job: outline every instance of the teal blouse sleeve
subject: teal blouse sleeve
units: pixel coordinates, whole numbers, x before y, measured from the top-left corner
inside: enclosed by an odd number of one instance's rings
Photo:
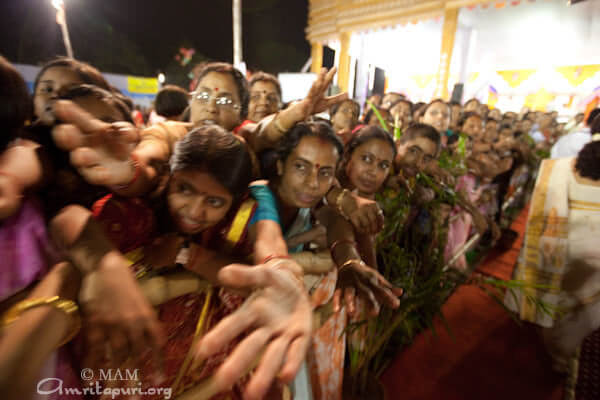
[[[267,185],[254,185],[249,187],[252,197],[258,202],[257,208],[248,225],[251,226],[255,223],[261,220],[271,220],[276,222],[281,225],[279,215],[276,204],[275,197]]]

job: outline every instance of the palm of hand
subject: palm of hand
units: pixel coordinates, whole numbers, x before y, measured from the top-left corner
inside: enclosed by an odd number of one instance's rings
[[[53,130],[53,138],[57,146],[62,149],[70,152],[71,163],[89,183],[97,185],[125,185],[133,179],[135,171],[131,161],[131,154],[139,140],[139,133],[136,127],[126,122],[106,123],[97,119],[70,101],[59,101],[55,106],[55,111],[57,115],[64,124],[57,125]]]

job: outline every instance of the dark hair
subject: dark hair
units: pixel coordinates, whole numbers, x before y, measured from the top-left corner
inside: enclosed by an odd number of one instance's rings
[[[254,178],[252,161],[247,144],[231,133],[216,125],[204,125],[192,130],[176,143],[170,161],[171,173],[183,170],[195,170],[209,173],[232,194],[234,198],[238,199],[247,192],[247,187]]]
[[[337,112],[343,103],[351,102],[356,109],[357,111],[357,117],[360,113],[360,104],[356,101],[352,99],[347,99],[343,101],[335,104],[334,104],[329,111],[330,117],[333,117]]]
[[[364,126],[358,130],[344,147],[344,156],[350,158],[352,154],[358,147],[367,142],[374,139],[382,140],[388,143],[393,148],[393,159],[396,155],[396,148],[395,143],[391,135],[380,127],[371,125],[373,126]]]
[[[99,71],[95,68],[87,63],[70,58],[63,57],[59,57],[48,62],[42,66],[36,77],[34,84],[34,93],[38,86],[39,80],[45,71],[53,67],[64,67],[70,69],[78,74],[83,83],[94,85],[106,90],[112,91],[111,87]]]
[[[243,120],[247,117],[249,100],[249,94],[248,83],[244,75],[231,64],[222,62],[212,62],[204,65],[201,70],[197,79],[198,84],[207,73],[214,72],[228,74],[232,77],[238,90],[238,94],[241,102],[240,115]]]
[[[165,85],[157,94],[155,100],[155,110],[158,115],[168,118],[175,117],[181,115],[189,105],[189,97],[187,92],[182,88],[175,85]]]
[[[588,117],[585,122],[587,126],[591,127],[593,122],[595,121],[596,116],[600,115],[600,108],[595,108],[589,113]]]
[[[413,113],[415,113],[419,111],[422,107],[427,105],[427,103],[423,102],[418,102],[413,105]]]
[[[534,111],[527,111],[523,116],[523,120],[527,120],[531,121],[531,118],[536,116],[534,115],[536,115]]]
[[[340,140],[334,132],[330,125],[322,122],[298,122],[292,129],[288,131],[280,141],[276,151],[277,155],[276,159],[284,162],[298,145],[303,137],[316,137],[332,144],[339,154],[339,160],[342,157],[344,149]],[[272,178],[276,176],[275,172],[272,168],[269,172],[270,177]]]
[[[467,120],[472,117],[476,117],[482,120],[483,122],[483,118],[479,113],[472,111],[467,111],[469,112],[464,112],[461,116],[457,125],[458,127],[462,129]]]
[[[275,87],[281,101],[282,95],[282,91],[280,83],[278,79],[273,75],[262,71],[258,71],[252,75],[248,83],[248,86],[250,90],[255,83],[260,81],[272,83]]]
[[[575,168],[579,174],[583,177],[595,180],[600,180],[600,141],[596,140],[588,143],[581,149],[577,156],[575,164]],[[598,121],[598,118],[594,119]]]
[[[478,104],[482,104],[481,103],[478,99],[474,98],[472,98],[468,100],[464,103],[465,108],[469,103],[470,103],[474,101],[478,103]]]
[[[118,99],[128,108],[128,112],[131,113],[134,109],[134,104],[132,99],[125,95],[119,90],[117,88],[113,88],[112,94]]]
[[[90,84],[82,84],[80,85],[71,85],[61,88],[58,94],[58,98],[67,100],[71,100],[83,97],[93,97],[102,101],[106,102],[111,106],[117,109],[121,113],[122,117],[121,121],[125,121],[133,123],[133,121],[130,110],[120,98],[114,93]]]
[[[400,99],[404,99],[407,97],[403,94],[398,92],[385,92],[382,97],[382,102],[384,98],[389,95],[390,96],[394,96],[402,98]]]
[[[600,133],[600,113],[598,113],[592,121],[590,125],[590,131],[592,135],[598,133]]]
[[[19,129],[23,127],[26,121],[32,118],[33,108],[32,100],[24,80],[19,73],[4,57],[0,56],[0,125],[3,131],[0,137],[0,151],[3,151],[11,141],[17,137]]]
[[[405,143],[406,141],[415,139],[419,137],[423,137],[431,141],[437,146],[436,154],[439,150],[441,145],[441,137],[439,132],[435,128],[430,125],[422,123],[415,123],[411,124],[401,136],[399,140],[400,143]]]

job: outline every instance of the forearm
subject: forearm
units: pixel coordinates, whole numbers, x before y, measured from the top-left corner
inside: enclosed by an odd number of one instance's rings
[[[254,238],[254,263],[259,264],[268,257],[275,256],[288,256],[288,248],[285,241],[280,227],[277,222],[270,220],[262,220],[255,223],[251,228],[251,234]]]
[[[327,227],[327,240],[331,250],[331,256],[334,263],[339,266],[347,261],[355,259],[361,259],[360,253],[358,252],[355,233],[352,225],[342,217],[336,215],[331,218]]]
[[[187,271],[182,271],[175,273],[162,276],[158,276],[139,281],[140,287],[144,295],[153,306],[157,306],[177,297],[190,293],[198,292],[203,289],[209,287],[209,282],[203,279],[195,273]]]
[[[100,225],[92,216],[90,211],[80,206],[72,205],[64,208],[52,219],[49,225],[50,234],[55,243],[65,252],[68,258],[83,276],[98,269],[103,265],[116,265],[120,264],[127,265],[125,258],[106,237]]]
[[[0,391],[3,399],[19,399],[29,397],[35,388],[35,379],[39,379],[40,371],[49,356],[58,346],[72,328],[72,319],[66,313],[51,306],[40,306],[24,311],[18,319],[4,330],[0,343]],[[65,299],[72,299],[76,297],[79,286],[79,274],[76,269],[66,263],[62,263],[54,267],[29,295],[28,299],[50,298],[57,295]]]
[[[318,253],[314,253],[310,251],[305,251],[291,254],[292,259],[298,263],[302,268],[305,274],[320,275],[329,272],[335,265],[331,258],[330,252],[328,250]]]
[[[302,104],[299,102],[274,115],[268,116],[261,120],[256,129],[255,136],[257,140],[253,142],[256,147],[255,151],[259,152],[267,148],[271,148],[275,146],[283,136],[287,132],[298,122],[303,121],[306,117],[302,111]]]

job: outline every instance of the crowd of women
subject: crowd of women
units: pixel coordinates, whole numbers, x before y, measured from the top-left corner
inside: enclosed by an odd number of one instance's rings
[[[363,107],[345,94],[326,96],[336,70],[320,72],[306,97],[283,106],[281,88],[275,76],[257,72],[248,79],[228,63],[205,63],[192,93],[168,85],[158,93],[152,115],[148,120],[91,65],[61,57],[45,64],[37,75],[32,97],[19,73],[4,59],[0,60],[0,94],[2,98],[0,178],[0,311],[4,312],[0,351],[0,392],[5,399],[21,399],[43,391],[53,398],[117,397],[122,398],[293,398],[341,399],[347,344],[360,345],[360,337],[346,339],[348,322],[376,317],[382,308],[398,308],[403,292],[378,270],[377,237],[389,217],[378,204],[378,196],[404,196],[409,210],[402,229],[426,231],[425,225],[445,226],[444,261],[454,268],[465,271],[469,266],[460,251],[474,231],[489,244],[501,238],[502,203],[513,194],[521,173],[540,152],[547,151],[565,129],[551,112],[502,113],[472,98],[464,105],[438,100],[414,104],[399,92],[373,96]],[[133,380],[102,380],[93,372],[109,368],[139,372]],[[48,376],[60,379],[62,388],[80,389],[66,393],[37,384]],[[439,188],[456,193],[452,201],[445,201]],[[435,200],[441,205],[433,212],[425,206]],[[92,370],[92,382],[80,371]]]

